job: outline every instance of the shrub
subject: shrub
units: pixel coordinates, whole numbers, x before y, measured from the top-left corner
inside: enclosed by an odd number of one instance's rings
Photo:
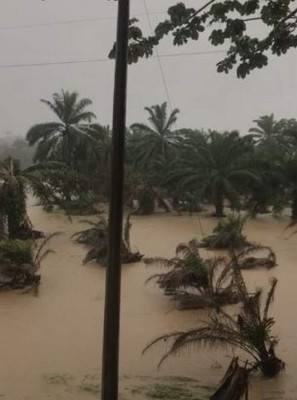
[[[5,263],[9,262],[14,263],[18,265],[25,264],[32,264],[34,261],[32,241],[12,240],[7,240],[9,239],[0,241],[0,263]]]
[[[212,249],[239,249],[244,247],[248,245],[246,238],[242,233],[243,227],[247,219],[239,216],[230,215],[225,218],[220,220],[217,225],[213,230],[213,234],[204,238],[201,242],[201,247],[204,247]]]

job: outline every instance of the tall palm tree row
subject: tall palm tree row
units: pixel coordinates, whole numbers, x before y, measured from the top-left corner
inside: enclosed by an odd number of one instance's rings
[[[214,207],[214,215],[220,217],[224,215],[224,207],[227,200],[232,208],[248,207],[254,215],[268,210],[271,205],[278,213],[285,204],[291,204],[293,208],[292,216],[296,219],[297,211],[297,183],[294,178],[297,174],[297,121],[293,119],[283,119],[277,120],[273,114],[259,117],[253,121],[255,125],[249,131],[248,135],[240,135],[237,131],[223,132],[177,128],[179,109],[169,110],[166,102],[144,108],[148,116],[148,123],[133,123],[126,131],[126,187],[125,198],[130,198],[129,194],[138,186],[157,187],[177,204],[203,200],[212,203]],[[38,164],[50,161],[64,162],[65,168],[55,173],[48,171],[44,178],[48,185],[56,186],[54,190],[59,193],[62,189],[64,199],[70,200],[89,190],[99,194],[101,198],[107,199],[109,188],[111,140],[111,133],[110,129],[95,122],[96,116],[90,109],[92,101],[86,98],[81,98],[76,92],[63,91],[54,94],[52,100],[41,100],[55,115],[53,122],[39,123],[30,128],[27,134],[27,142],[36,149],[34,160]]]
[[[276,120],[273,114],[261,117],[253,122],[257,125],[249,130],[249,134],[242,136],[236,131],[227,132],[181,129],[175,127],[178,112],[176,108],[171,115],[167,118],[167,106],[165,102],[161,105],[145,108],[149,115],[150,126],[143,124],[132,124],[127,145],[128,160],[141,174],[144,180],[151,182],[167,190],[169,194],[178,193],[181,199],[186,194],[188,198],[193,197],[205,199],[213,204],[215,209],[214,216],[220,217],[224,215],[224,204],[227,199],[232,207],[237,209],[245,198],[245,205],[250,211],[252,215],[267,211],[271,205],[275,213],[279,213],[285,204],[291,199],[291,206],[295,208],[295,192],[292,176],[295,163],[290,161],[296,159],[297,141],[297,121],[293,119],[286,119]],[[292,217],[296,214],[293,210]]]

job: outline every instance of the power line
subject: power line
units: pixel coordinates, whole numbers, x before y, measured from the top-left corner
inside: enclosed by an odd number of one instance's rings
[[[37,66],[52,66],[56,65],[73,64],[80,64],[95,63],[111,61],[108,59],[88,59],[86,60],[77,60],[50,62],[29,63],[18,64],[14,64],[0,65],[0,69],[11,68],[34,67]]]
[[[166,58],[173,57],[188,56],[202,55],[215,54],[220,54],[225,53],[228,51],[226,50],[211,50],[207,51],[207,50],[205,51],[189,52],[179,53],[163,54],[159,54],[158,58]],[[154,59],[154,56],[153,57]]]
[[[64,25],[82,23],[88,22],[92,22],[108,20],[116,20],[116,17],[112,16],[108,16],[104,17],[96,17],[81,19],[68,20],[60,21],[49,22],[30,24],[18,25],[4,26],[0,26],[0,31],[7,30],[17,30],[31,28],[36,28],[50,26]],[[167,14],[164,12],[152,12],[154,13],[150,13],[150,15],[156,15]],[[138,17],[147,16],[145,15],[147,14],[143,13],[142,14],[138,14],[133,17]]]
[[[26,63],[0,65],[0,69],[19,68],[25,67],[48,66],[62,65],[73,64],[84,64],[93,63],[108,62],[112,60],[105,58],[94,58],[96,59],[76,60],[72,60],[58,61],[48,62]],[[214,50],[212,51],[205,51],[195,52],[181,53],[161,54],[150,57],[151,58],[168,58],[188,56],[203,55],[219,53],[225,53],[225,50]]]
[[[159,55],[158,49],[156,45],[155,49],[157,61],[159,66],[160,72],[161,77],[165,91],[167,99],[170,108],[171,114],[173,111],[173,109],[168,88],[164,71]],[[142,0],[144,1],[144,7],[145,11],[148,21],[151,32],[152,33],[153,33],[153,29],[149,14],[147,5],[146,0]]]

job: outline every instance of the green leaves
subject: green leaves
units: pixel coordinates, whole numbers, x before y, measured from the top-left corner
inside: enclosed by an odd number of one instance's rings
[[[224,32],[220,29],[216,30],[213,30],[209,38],[211,44],[215,45],[215,46],[223,44],[225,40],[223,33]]]
[[[48,160],[64,161],[69,166],[73,166],[75,157],[77,156],[77,149],[81,152],[81,148],[88,146],[88,142],[95,143],[92,137],[93,129],[92,120],[96,118],[95,114],[89,111],[88,108],[92,103],[91,99],[85,98],[80,99],[78,93],[65,91],[62,90],[61,93],[54,93],[52,101],[42,99],[41,102],[45,104],[55,113],[59,120],[59,122],[40,123],[33,126],[27,133],[26,138],[30,146],[37,145],[34,161],[41,162]]]
[[[291,2],[287,0],[275,0],[271,1],[271,0],[267,2],[267,4],[262,7],[261,13],[261,17],[264,23],[270,26],[271,25],[275,25],[280,19],[281,18],[285,18],[288,14],[290,12],[290,8],[289,7]]]
[[[176,5],[169,8],[168,11],[172,24],[176,26],[182,24],[186,21],[195,13],[195,9],[191,8],[186,8],[185,4],[183,3],[177,3]]]
[[[172,129],[176,123],[179,110],[175,108],[168,116],[167,111],[167,103],[165,102],[160,105],[155,105],[145,108],[149,115],[149,125],[136,123],[130,126],[132,134],[129,138],[129,150],[136,154],[133,157],[133,164],[139,168],[148,179],[148,175],[154,181],[160,179],[160,173],[163,168],[156,169],[157,163],[160,168],[160,161],[167,161],[167,156],[172,154],[177,135],[176,135],[174,130]]]
[[[168,9],[169,18],[159,23],[156,27],[153,35],[144,37],[140,28],[134,25],[139,21],[132,19],[130,25],[129,63],[139,62],[139,58],[148,57],[153,54],[153,50],[165,36],[171,35],[174,45],[181,46],[192,40],[198,41],[201,33],[205,31],[209,32],[210,27],[209,39],[212,45],[216,46],[224,44],[228,38],[229,49],[225,58],[218,63],[216,71],[227,73],[237,65],[237,74],[238,78],[245,78],[252,70],[262,68],[268,64],[268,52],[278,55],[284,54],[291,48],[297,47],[297,37],[295,33],[297,25],[296,18],[297,9],[291,8],[295,0],[271,0],[267,2],[261,2],[257,0],[248,0],[244,1],[232,0],[217,2],[210,0],[199,9],[187,8],[184,3],[180,2]],[[262,38],[252,37],[252,29],[246,29],[257,19],[262,26],[262,30],[268,34]],[[109,56],[115,58],[115,45]]]

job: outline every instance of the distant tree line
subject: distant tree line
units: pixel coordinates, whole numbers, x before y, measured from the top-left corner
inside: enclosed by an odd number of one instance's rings
[[[149,213],[153,211],[155,200],[168,199],[177,211],[199,211],[204,202],[214,205],[214,215],[220,217],[224,215],[226,205],[233,210],[247,210],[253,217],[259,213],[272,212],[278,216],[285,207],[291,207],[293,220],[297,217],[297,122],[294,118],[276,120],[273,114],[262,116],[255,120],[247,135],[240,135],[238,131],[219,132],[212,130],[177,128],[178,108],[168,112],[167,103],[144,108],[148,114],[148,123],[133,123],[126,132],[125,185],[125,204],[132,204],[132,200],[136,198],[140,204],[138,212]],[[73,213],[86,214],[92,211],[96,202],[108,200],[110,176],[111,132],[109,127],[96,122],[96,115],[88,109],[92,103],[90,99],[82,98],[75,92],[62,91],[53,95],[52,101],[42,100],[55,114],[55,119],[49,123],[39,123],[30,128],[26,135],[26,141],[18,139],[8,148],[3,148],[1,157],[4,162],[8,157],[21,160],[21,167],[13,168],[13,174],[17,174],[22,185],[34,187],[34,192],[48,205],[62,203]],[[2,177],[12,175],[4,170],[10,170],[13,164],[5,162]],[[29,163],[29,154],[33,153],[33,165],[26,173],[26,167]]]

